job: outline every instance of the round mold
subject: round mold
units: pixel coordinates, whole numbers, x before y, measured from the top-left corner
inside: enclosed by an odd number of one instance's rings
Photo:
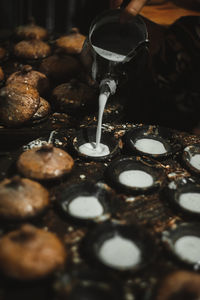
[[[110,218],[111,212],[111,200],[113,196],[111,191],[103,184],[97,184],[90,182],[81,182],[83,183],[74,184],[66,188],[59,192],[56,203],[59,210],[63,217],[81,225],[95,223],[99,223],[104,222]]]
[[[197,182],[194,178],[190,177],[184,177],[186,178],[182,178],[172,181],[166,186],[163,189],[160,193],[161,197],[170,203],[171,207],[173,208],[179,213],[186,217],[200,219],[200,182]]]
[[[200,269],[200,223],[179,223],[175,228],[162,232],[162,240],[168,251],[168,252],[180,262],[197,271]]]
[[[185,166],[191,173],[195,175],[199,175],[200,173],[200,143],[196,143],[191,145],[190,145],[184,148],[182,156],[182,159]]]
[[[147,160],[141,160],[140,157],[129,157],[125,156],[115,160],[110,164],[106,170],[105,176],[112,187],[116,189],[121,192],[125,192],[126,193],[135,195],[140,194],[147,194],[158,190],[161,186],[164,180],[165,176],[163,171],[159,168],[154,167],[154,161],[151,165],[151,161]],[[131,179],[132,174],[128,179],[130,184],[130,179],[132,184],[132,185],[125,184],[120,181],[120,175],[126,171],[131,172],[131,171],[136,172]],[[134,181],[136,182],[134,186]],[[141,181],[140,179],[141,176]]]
[[[158,160],[162,160],[167,158],[181,150],[181,146],[176,140],[172,138],[172,132],[170,129],[158,126],[150,125],[143,125],[145,126],[137,127],[132,129],[126,134],[125,143],[130,153],[138,155],[143,155],[151,157]]]
[[[101,143],[107,146],[108,146],[110,153],[106,155],[102,156],[90,156],[80,152],[79,147],[85,143],[89,143],[94,144],[96,141],[96,132],[97,128],[95,127],[85,127],[78,131],[73,139],[72,144],[73,148],[78,155],[82,158],[86,160],[101,161],[105,161],[112,158],[113,157],[119,153],[120,149],[120,139],[115,139],[114,134],[107,131],[102,130],[101,137]]]
[[[106,222],[97,226],[91,231],[87,234],[81,245],[81,252],[85,259],[94,266],[105,271],[123,272],[123,274],[128,274],[138,272],[149,264],[154,260],[156,252],[155,245],[150,235],[142,228],[136,225],[121,225],[109,222]]]

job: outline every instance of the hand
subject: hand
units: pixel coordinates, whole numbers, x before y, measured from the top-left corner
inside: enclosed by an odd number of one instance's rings
[[[132,17],[138,14],[142,8],[147,2],[149,0],[130,0],[130,2],[124,9],[121,15],[121,22],[125,22],[129,21]],[[110,8],[113,9],[119,8],[123,2],[123,0],[110,0]]]

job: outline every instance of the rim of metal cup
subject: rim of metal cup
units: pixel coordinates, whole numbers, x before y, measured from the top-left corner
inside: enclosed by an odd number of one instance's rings
[[[99,28],[100,26],[104,24],[109,23],[112,21],[119,21],[122,10],[123,9],[113,9],[111,10],[106,10],[94,18],[90,26],[89,31],[88,39],[91,46],[94,52],[96,53],[96,52],[93,47],[92,44],[91,38],[93,33],[95,29]],[[143,33],[144,39],[139,42],[138,45],[127,54],[126,57],[130,59],[134,56],[134,52],[135,53],[137,48],[144,44],[147,44],[149,41],[148,37],[148,33],[146,25],[144,21],[141,16],[138,15],[133,17],[133,20],[136,25],[136,23],[140,24],[140,28],[143,28]]]

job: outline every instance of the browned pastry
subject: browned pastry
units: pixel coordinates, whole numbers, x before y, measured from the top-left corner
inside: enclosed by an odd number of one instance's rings
[[[48,91],[49,87],[49,81],[45,74],[42,73],[32,69],[32,66],[28,65],[23,65],[21,68],[21,70],[13,73],[7,78],[6,84],[9,84],[15,82],[26,83],[32,86],[37,89],[40,95],[41,95]]]
[[[0,60],[3,60],[5,58],[6,54],[6,50],[2,47],[0,47]]]
[[[18,176],[8,179],[7,178],[0,182],[0,216],[6,219],[10,219],[19,220],[26,218],[33,217],[37,215],[45,209],[49,203],[49,194],[47,190],[39,183],[29,179],[25,178],[21,178]]]
[[[1,82],[4,78],[4,73],[1,67],[0,68],[0,80]]]
[[[21,40],[26,39],[24,40],[33,39],[38,39],[43,40],[48,38],[48,31],[44,28],[37,25],[33,22],[32,22],[29,24],[18,26],[15,30],[15,36],[19,39]]]
[[[80,34],[77,28],[73,28],[71,33],[67,35],[61,37],[57,39],[55,44],[57,49],[57,51],[62,52],[68,54],[78,54],[81,52],[84,42],[86,38],[84,35]]]
[[[64,175],[68,173],[72,170],[74,163],[73,159],[68,153],[61,149],[55,147],[54,148],[52,144],[48,144],[41,147],[37,147],[26,151],[21,154],[17,162],[17,166],[19,171],[26,177],[27,177],[39,180],[57,179]]]
[[[36,122],[42,120],[47,117],[50,113],[51,112],[51,108],[50,103],[41,97],[40,98],[40,103],[38,109],[35,114],[34,114],[30,120],[32,122]]]
[[[153,299],[158,300],[182,300],[195,299],[199,299],[200,297],[200,275],[192,272],[186,271],[177,271],[175,272],[170,274],[163,280],[158,289],[157,296]]]
[[[67,83],[64,83],[56,87],[53,91],[53,96],[54,104],[60,111],[69,113],[72,110],[77,112],[77,108],[78,109],[82,108],[88,104],[93,103],[97,100],[96,90],[93,88],[75,79],[73,79]]]
[[[57,81],[64,82],[72,78],[77,76],[80,72],[81,70],[81,66],[79,62],[76,58],[73,57],[68,55],[64,56],[53,55],[43,60],[40,66],[39,71],[45,74],[52,79]]]
[[[0,119],[5,125],[9,126],[13,126],[20,125],[28,121],[35,113],[38,109],[40,101],[39,94],[36,89],[29,85],[16,82],[17,83],[10,84],[4,87],[0,91]]]
[[[27,59],[34,60],[47,57],[49,55],[50,55],[51,50],[50,46],[46,43],[40,40],[35,40],[31,39],[33,40],[24,40],[17,43],[14,47],[14,54],[19,58],[23,59]]]
[[[20,280],[30,280],[39,279],[48,276],[56,270],[60,268],[64,265],[66,258],[66,253],[65,249],[63,245],[56,235],[50,232],[40,229],[28,224],[24,224],[21,228],[6,234],[0,239],[0,267],[3,272],[8,276]]]

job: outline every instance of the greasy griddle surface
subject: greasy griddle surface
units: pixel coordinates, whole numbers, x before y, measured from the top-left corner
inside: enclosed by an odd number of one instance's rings
[[[142,271],[135,274],[123,276],[119,272],[111,271],[111,275],[117,278],[124,289],[125,295],[132,291],[136,299],[140,299],[166,274],[170,271],[182,268],[183,266],[167,253],[161,241],[161,233],[165,230],[170,228],[180,221],[185,220],[182,216],[177,214],[172,208],[159,197],[159,191],[146,196],[142,195],[136,196],[134,200],[127,199],[127,195],[118,193],[113,189],[113,193],[117,206],[112,218],[120,224],[137,224],[142,226],[150,233],[156,244],[156,260]],[[68,255],[68,259],[64,272],[70,272],[71,268],[89,266],[95,269],[89,257],[85,260],[80,251],[80,246],[83,239],[87,232],[91,230],[95,225],[85,226],[75,223],[60,215],[55,205],[56,199],[65,187],[69,186],[73,183],[78,183],[86,180],[94,182],[102,182],[106,183],[104,173],[110,162],[104,162],[84,161],[73,153],[71,153],[75,160],[75,166],[71,174],[62,180],[51,183],[44,183],[50,192],[51,198],[51,204],[48,210],[41,216],[36,219],[29,221],[37,226],[53,232],[64,242]],[[55,280],[54,276],[45,280],[31,283],[21,283],[9,279],[1,275],[0,280],[0,299],[38,299],[47,300],[57,298],[56,293],[54,293]],[[0,174],[1,180],[6,177],[18,174],[16,167],[16,161],[22,150],[21,146],[41,135],[50,134],[51,130],[40,132],[36,130],[28,135],[18,137],[16,145],[16,149],[10,148],[8,143],[5,151],[1,151],[0,156]],[[179,155],[175,159],[172,157],[158,164],[160,168],[165,172],[166,178],[163,182],[163,186],[172,179],[169,174],[179,170],[180,176],[191,175],[183,168]],[[114,126],[107,124],[106,128],[110,131],[117,137],[123,137],[128,130],[139,125],[127,124],[119,124]],[[200,142],[199,137],[180,132],[174,131],[174,137],[177,138],[183,147],[195,142]],[[20,223],[1,222],[1,234],[19,227]],[[75,133],[75,129],[68,129],[66,124],[66,128],[62,134],[62,138],[67,137],[63,146],[70,152],[68,142],[71,136]],[[3,137],[6,144],[5,133]]]

